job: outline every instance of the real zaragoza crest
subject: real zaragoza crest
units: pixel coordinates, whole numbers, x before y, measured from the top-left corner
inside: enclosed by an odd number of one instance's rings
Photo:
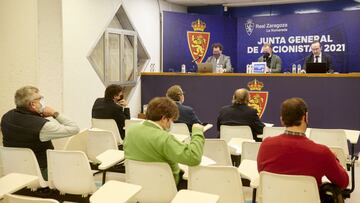
[[[249,18],[245,24],[245,29],[248,35],[250,36],[252,33],[254,29],[255,25],[255,23],[250,19]]]
[[[249,106],[253,107],[258,112],[258,116],[261,118],[265,110],[268,99],[269,92],[265,91],[261,91],[261,90],[264,86],[265,85],[261,82],[255,79],[247,84],[248,88],[250,89],[249,93],[250,95],[249,102]]]
[[[194,60],[198,63],[202,62],[207,51],[210,39],[210,33],[208,32],[202,32],[205,30],[206,26],[205,22],[204,22],[199,19],[193,22],[192,23],[192,27],[194,31],[187,31],[187,37],[189,49],[193,59]]]

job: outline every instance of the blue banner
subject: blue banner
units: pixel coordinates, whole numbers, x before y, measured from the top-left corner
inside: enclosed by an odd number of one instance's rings
[[[236,19],[221,16],[207,15],[199,15],[180,13],[168,12],[164,12],[163,35],[163,62],[164,72],[181,72],[181,64],[185,64],[186,70],[192,72],[196,71],[196,65],[192,62],[199,57],[194,42],[197,38],[196,35],[203,34],[203,38],[207,46],[203,47],[204,54],[202,62],[205,62],[208,57],[212,55],[211,45],[216,42],[220,42],[224,47],[223,54],[230,56],[233,66],[237,66],[237,42],[237,23]],[[208,33],[208,38],[204,35]],[[188,41],[188,35],[190,39]]]
[[[325,12],[314,14],[302,14],[265,17],[241,18],[236,19],[228,17],[213,15],[200,15],[168,12],[164,12],[163,37],[163,66],[165,72],[180,72],[182,63],[186,65],[187,71],[196,71],[196,66],[191,62],[201,56],[203,63],[212,53],[211,44],[218,41],[224,45],[224,54],[230,56],[235,72],[246,72],[246,64],[256,61],[261,55],[261,47],[264,42],[271,42],[273,46],[273,52],[280,56],[283,62],[282,69],[283,72],[290,71],[291,64],[299,64],[303,65],[305,57],[310,54],[310,43],[315,40],[321,41],[323,51],[332,57],[333,66],[337,72],[360,72],[360,11],[340,11],[338,12]]]
[[[245,18],[238,18],[238,68],[239,72],[245,72],[246,64],[256,61],[261,54],[261,47],[264,42],[273,44],[273,52],[281,57],[283,62],[282,67],[283,72],[287,71],[291,72],[290,68],[292,64],[299,64],[303,65],[305,57],[311,53],[310,44],[315,40],[321,41],[322,47],[322,51],[330,55],[336,72],[360,72],[360,54],[360,11],[342,11],[340,12],[327,12],[314,14],[290,15],[267,17]]]

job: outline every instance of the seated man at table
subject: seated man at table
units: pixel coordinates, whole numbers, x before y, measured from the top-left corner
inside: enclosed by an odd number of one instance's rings
[[[241,126],[249,126],[252,131],[253,139],[256,141],[261,141],[261,139],[257,138],[257,135],[263,133],[263,129],[265,125],[261,122],[256,110],[249,106],[248,105],[249,100],[250,96],[248,90],[244,89],[237,89],[234,93],[232,101],[232,105],[224,106],[220,111],[219,115],[217,119],[217,128],[220,132],[220,125]]]
[[[121,138],[124,139],[125,135],[124,127],[126,119],[130,119],[130,111],[127,106],[127,102],[124,98],[123,93],[123,88],[119,85],[113,84],[106,87],[104,98],[97,98],[92,108],[92,118],[101,119],[114,119],[117,125]]]
[[[304,64],[304,68],[305,72],[307,68],[307,63],[324,63],[326,64],[327,72],[329,73],[333,73],[334,71],[333,67],[332,66],[332,61],[330,55],[327,54],[322,52],[322,47],[319,41],[315,41],[311,43],[311,51],[312,53],[305,58]]]
[[[223,54],[222,55],[223,49],[223,47],[221,43],[214,43],[212,46],[213,55],[207,58],[206,63],[212,63],[213,67],[213,72],[217,72],[216,70],[217,68],[221,71],[219,72],[232,72],[232,69],[230,57]]]
[[[264,171],[275,173],[293,175],[300,175],[313,176],[316,180],[319,187],[322,183],[322,177],[325,176],[333,183],[342,188],[346,188],[349,182],[349,178],[347,172],[341,165],[334,154],[327,146],[316,143],[306,137],[305,132],[308,125],[308,111],[307,106],[304,100],[300,98],[291,98],[284,101],[281,106],[281,123],[287,128],[283,134],[273,137],[269,137],[263,140],[259,150],[257,159],[258,169],[259,172]]]
[[[184,181],[181,181],[179,163],[191,166],[195,166],[200,164],[203,153],[204,139],[203,126],[199,124],[194,124],[192,128],[192,134],[190,143],[187,144],[179,142],[169,131],[174,120],[176,120],[179,112],[175,102],[168,98],[164,97],[156,97],[149,102],[146,114],[147,120],[141,123],[130,126],[124,141],[124,150],[126,159],[149,162],[163,162],[168,163],[173,173],[176,182],[180,188],[184,187]]]
[[[185,98],[184,93],[179,85],[172,85],[167,91],[166,96],[174,101],[175,101],[179,111],[179,116],[175,123],[184,123],[188,126],[190,133],[192,128],[193,124],[198,123],[202,124],[201,123],[194,111],[192,107],[184,105],[183,105]]]
[[[75,122],[71,121],[62,114],[50,107],[45,105],[44,98],[40,93],[38,88],[31,86],[26,86],[17,90],[15,94],[15,100],[16,108],[11,110],[4,114],[1,120],[1,129],[3,136],[3,145],[6,147],[11,147],[30,148],[34,153],[38,161],[43,178],[47,180],[47,164],[46,149],[54,149],[51,140],[59,138],[68,137],[78,133],[79,129]],[[47,119],[47,117],[52,117],[55,119]]]
[[[280,73],[281,71],[282,62],[280,57],[278,55],[274,54],[273,55],[272,45],[269,43],[264,43],[262,49],[263,56],[262,56],[258,58],[258,62],[266,62],[266,65],[268,69],[268,72],[273,73]]]

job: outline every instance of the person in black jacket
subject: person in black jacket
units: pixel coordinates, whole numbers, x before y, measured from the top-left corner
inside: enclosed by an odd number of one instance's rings
[[[184,93],[182,90],[181,86],[177,85],[172,85],[167,91],[166,96],[176,102],[179,112],[179,118],[174,122],[177,123],[186,123],[191,133],[192,125],[196,123],[202,124],[201,123],[201,122],[195,113],[192,107],[184,105],[183,105],[185,98]]]
[[[123,93],[123,88],[119,85],[113,84],[106,87],[105,94],[104,98],[97,98],[92,108],[92,118],[101,119],[114,119],[116,123],[122,139],[124,140],[125,136],[125,132],[123,128],[124,128],[125,122],[126,119],[130,119],[130,111],[127,106],[127,102],[124,98]]]
[[[327,72],[329,73],[333,73],[334,71],[332,64],[331,57],[328,55],[324,53],[322,53],[322,49],[321,45],[319,41],[314,41],[311,45],[311,49],[312,53],[308,56],[306,57],[304,62],[304,66],[303,66],[306,72],[306,67],[307,63],[325,63],[327,68]]]
[[[217,128],[220,132],[220,125],[241,126],[248,126],[251,128],[254,140],[257,141],[262,141],[256,136],[263,133],[263,129],[265,125],[261,122],[256,110],[248,106],[249,98],[249,94],[248,90],[244,89],[239,89],[234,92],[232,101],[232,105],[224,106],[220,111],[217,121]]]

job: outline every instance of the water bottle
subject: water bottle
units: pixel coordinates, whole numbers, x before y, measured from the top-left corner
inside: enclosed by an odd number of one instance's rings
[[[187,65],[183,64],[181,66],[181,73],[186,73],[186,66]]]
[[[250,72],[251,65],[249,64],[247,64],[246,67],[246,73],[249,74]]]
[[[292,64],[292,73],[296,73],[297,69],[296,68],[296,64]]]
[[[302,68],[301,70],[301,64],[298,64],[297,67],[297,73],[301,73]]]

